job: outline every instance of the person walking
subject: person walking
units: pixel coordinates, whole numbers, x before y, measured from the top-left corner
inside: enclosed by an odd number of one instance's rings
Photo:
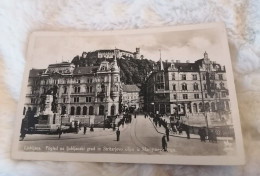
[[[162,147],[163,151],[167,151],[167,143],[165,137],[166,139],[166,135],[163,135],[162,140]]]
[[[166,131],[167,143],[169,140],[169,129],[170,128],[166,127]]]
[[[59,136],[59,140],[60,139],[62,132],[61,128],[59,127],[58,126],[57,132]]]
[[[84,125],[84,130],[83,128],[84,132],[84,136],[86,133],[87,127],[88,126]]]
[[[119,127],[117,131],[116,130],[117,141],[121,140],[120,139],[120,132]]]

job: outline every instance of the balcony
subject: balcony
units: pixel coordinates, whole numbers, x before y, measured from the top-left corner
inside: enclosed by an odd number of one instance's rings
[[[170,93],[170,90],[159,90],[155,91],[156,94],[165,93]]]
[[[110,95],[112,99],[113,98],[114,98],[119,96],[119,92],[111,91]]]

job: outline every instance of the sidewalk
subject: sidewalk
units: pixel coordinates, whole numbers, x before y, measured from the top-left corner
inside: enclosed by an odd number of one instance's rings
[[[158,133],[165,134],[165,129],[162,125],[160,128],[158,124],[156,128],[155,124],[153,122],[151,117],[150,116],[148,117],[150,121],[153,125],[155,129]],[[172,132],[170,128],[169,131],[170,129],[170,134],[168,135],[176,137],[187,138],[187,135],[185,131],[182,132],[182,134],[179,134],[173,133],[173,130]],[[217,140],[235,140],[231,137],[217,137]],[[200,139],[200,136],[195,134],[190,134],[190,139]]]

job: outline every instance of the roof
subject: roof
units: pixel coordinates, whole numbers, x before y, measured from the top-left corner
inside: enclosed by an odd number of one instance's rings
[[[65,67],[70,66],[71,63],[67,62],[60,62],[62,63],[51,64],[47,67],[49,68],[54,67]]]
[[[46,69],[31,69],[29,73],[29,77],[36,77],[41,75],[45,70]]]
[[[128,85],[122,84],[123,93],[124,92],[138,92],[141,90],[135,85]]]
[[[78,67],[74,69],[73,73],[74,75],[78,75],[89,74],[95,72],[99,66],[88,66],[86,67]]]

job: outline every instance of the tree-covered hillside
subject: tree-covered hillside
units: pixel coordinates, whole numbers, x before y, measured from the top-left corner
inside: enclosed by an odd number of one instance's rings
[[[125,58],[123,58],[117,59],[118,66],[120,67],[121,71],[121,81],[126,84],[137,84],[139,85],[143,83],[147,74],[152,71],[153,65],[156,62],[146,59],[136,59],[129,57]],[[76,65],[76,66],[80,66],[82,67],[88,65],[99,65],[103,60],[104,62],[105,58],[98,58],[100,59],[95,58],[91,58],[87,57],[85,58],[78,56],[77,56],[73,58],[72,63]],[[106,59],[107,61],[111,62],[114,60],[112,59]]]

